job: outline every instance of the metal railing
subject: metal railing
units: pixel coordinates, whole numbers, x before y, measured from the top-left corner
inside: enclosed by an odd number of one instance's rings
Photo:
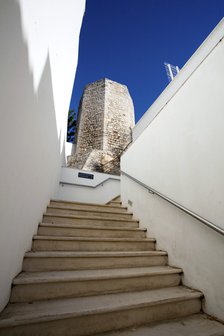
[[[210,228],[214,230],[220,234],[224,235],[224,229],[223,229],[215,224],[204,218],[192,211],[181,205],[177,202],[174,201],[168,197],[159,192],[152,188],[148,186],[142,182],[128,174],[123,171],[121,171],[121,173],[148,190],[151,194],[154,194],[165,200],[176,207],[183,211],[194,218],[198,220]]]
[[[109,177],[104,180],[99,182],[98,184],[94,185],[86,185],[81,183],[77,183],[67,182],[60,181],[59,184],[63,186],[62,187],[65,185],[78,186],[90,188],[96,188],[101,185],[101,186],[105,183],[110,180],[119,181],[120,183],[120,179],[118,178]]]

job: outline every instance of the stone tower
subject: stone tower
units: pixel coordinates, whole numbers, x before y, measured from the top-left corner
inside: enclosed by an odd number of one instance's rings
[[[120,155],[125,148],[132,140],[132,129],[134,125],[134,109],[132,100],[127,87],[123,85],[108,79],[101,79],[86,86],[79,105],[78,128],[76,150],[75,155],[69,157],[68,162],[68,166],[85,170],[105,172],[119,174],[119,167]]]

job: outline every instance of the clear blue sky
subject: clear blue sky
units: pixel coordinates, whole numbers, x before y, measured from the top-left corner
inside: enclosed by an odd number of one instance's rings
[[[128,86],[135,108],[136,123],[169,83],[167,78],[164,66],[164,61],[182,67],[218,23],[224,16],[224,0],[94,0],[87,0],[86,9],[80,36],[79,59],[70,107],[78,111],[79,102],[85,85],[105,77]]]

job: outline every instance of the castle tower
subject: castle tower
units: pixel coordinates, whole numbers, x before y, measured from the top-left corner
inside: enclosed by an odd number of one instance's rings
[[[123,85],[108,79],[101,79],[86,86],[80,102],[79,110],[77,140],[76,151],[75,155],[70,157],[68,161],[68,166],[85,170],[106,172],[109,173],[119,173],[119,156],[132,139],[131,135],[134,124],[134,109],[132,100],[127,87]]]

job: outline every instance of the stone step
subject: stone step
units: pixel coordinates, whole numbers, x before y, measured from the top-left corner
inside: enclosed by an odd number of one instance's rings
[[[106,227],[94,226],[96,227],[81,225],[61,224],[41,223],[38,229],[38,235],[62,236],[97,237],[107,237],[122,238],[126,237],[133,238],[146,238],[146,229],[132,228],[120,228]]]
[[[105,268],[109,269],[114,268],[124,268],[155,266],[162,266],[167,264],[167,253],[162,251],[138,251],[132,252],[128,251],[124,252],[29,252],[25,254],[23,265],[23,271],[37,272],[38,271],[60,271],[73,270],[96,269]]]
[[[129,220],[132,219],[133,215],[132,213],[124,212],[122,213],[113,211],[113,212],[106,211],[106,212],[102,210],[92,210],[80,209],[64,208],[53,206],[48,206],[47,209],[47,213],[56,214],[80,216],[93,217],[100,217],[105,218],[109,217],[117,219],[125,219]]]
[[[79,237],[45,236],[41,236],[35,235],[33,238],[32,250],[35,251],[146,251],[155,249],[155,239],[153,238],[136,239],[132,238],[109,238]]]
[[[113,207],[113,206],[117,207],[121,207],[122,205],[121,197],[119,196],[115,198],[108,202],[107,205],[109,205]]]
[[[32,335],[51,336],[67,335],[80,336],[95,334],[131,326],[185,316],[200,312],[202,293],[180,286],[174,287],[137,292],[112,294],[59,300],[36,301],[31,304],[26,303],[10,304],[3,313],[0,320],[0,334],[5,336],[18,335],[28,336]]]
[[[112,201],[121,201],[121,199],[120,195],[111,200]]]
[[[82,270],[76,271],[40,272],[24,272],[22,273],[14,279],[11,298],[10,302],[30,302],[38,300],[57,299],[62,298],[97,295],[118,292],[136,291],[141,290],[178,286],[180,282],[180,277],[181,269],[174,268],[167,266],[155,266],[153,267],[125,268],[119,269]]]
[[[120,201],[110,201],[108,204],[109,206],[118,208],[121,207],[122,207],[122,202]]]
[[[54,223],[73,224],[77,224],[81,225],[81,224],[94,226],[121,227],[134,228],[138,228],[139,226],[139,222],[140,221],[131,219],[129,220],[121,219],[117,219],[109,217],[108,218],[96,217],[75,216],[69,215],[55,214],[45,213],[43,216],[43,222],[46,223]]]
[[[174,320],[154,323],[153,325],[147,325],[135,328],[122,330],[123,331],[109,332],[100,334],[100,336],[160,336],[165,336],[169,335],[174,336],[186,336],[190,335],[199,336],[224,336],[224,325],[221,323],[204,314],[198,313],[200,314],[194,314],[190,316],[179,318]]]
[[[58,200],[51,200],[49,205],[63,208],[81,209],[86,210],[101,210],[105,212],[107,211],[110,212],[112,211],[122,213],[127,211],[127,207],[118,207],[117,204],[115,206],[100,204],[88,203],[74,202]]]

